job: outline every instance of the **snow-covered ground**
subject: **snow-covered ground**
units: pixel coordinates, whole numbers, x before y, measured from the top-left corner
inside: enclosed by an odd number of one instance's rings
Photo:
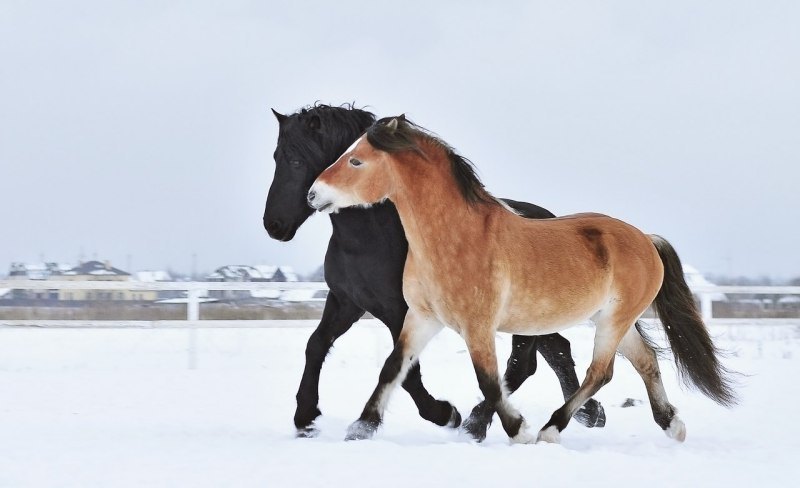
[[[697,393],[680,389],[670,361],[662,362],[667,390],[687,425],[688,437],[683,445],[669,440],[653,422],[641,381],[626,361],[619,357],[613,381],[596,396],[606,407],[608,422],[604,429],[587,429],[574,421],[562,434],[562,445],[511,445],[496,421],[486,441],[479,445],[420,419],[409,397],[401,390],[393,396],[384,426],[373,441],[343,443],[346,426],[357,417],[376,381],[378,369],[391,345],[387,330],[362,322],[338,342],[322,371],[320,437],[314,439],[293,438],[294,395],[304,361],[304,344],[312,329],[206,329],[197,331],[197,369],[187,369],[188,330],[78,330],[0,329],[0,487],[56,486],[61,487],[163,486],[168,487],[437,486],[624,487],[796,486],[800,477],[799,367],[800,335],[795,327],[714,328],[719,344],[736,352],[725,363],[743,374],[740,407],[727,411]],[[422,357],[424,382],[434,395],[452,400],[465,416],[480,396],[461,338],[447,330],[437,337]],[[511,398],[533,426],[540,426],[562,402],[554,374],[541,361],[539,373]],[[590,357],[592,328],[581,327],[568,331],[581,377]],[[503,361],[507,355],[511,337],[501,335],[498,342]],[[619,406],[628,397],[644,400],[644,405],[626,409]]]

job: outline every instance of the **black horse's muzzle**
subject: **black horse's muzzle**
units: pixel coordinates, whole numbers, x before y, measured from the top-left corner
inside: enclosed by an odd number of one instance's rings
[[[264,227],[270,237],[277,240],[285,242],[290,240],[294,237],[296,229],[294,229],[290,226],[285,224],[280,220],[276,219],[271,219],[271,220],[264,216],[263,223]]]

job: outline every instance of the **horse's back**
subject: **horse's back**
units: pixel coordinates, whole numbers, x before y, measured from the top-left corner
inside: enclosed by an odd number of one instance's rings
[[[655,297],[663,276],[663,268],[650,238],[635,227],[622,221],[602,214],[584,213],[540,221],[535,221],[513,218],[506,232],[500,232],[506,242],[502,247],[510,251],[501,252],[501,261],[507,262],[503,269],[512,290],[505,315],[509,323],[501,329],[522,334],[526,316],[537,319],[540,328],[547,332],[559,331],[563,326],[588,319],[612,301],[623,300],[633,309],[644,307]]]

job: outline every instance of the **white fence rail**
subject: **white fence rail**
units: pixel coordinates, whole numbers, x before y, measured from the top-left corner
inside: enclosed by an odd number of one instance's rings
[[[303,289],[308,290],[327,290],[327,284],[320,282],[145,282],[123,281],[75,281],[19,280],[0,280],[0,289],[29,290],[110,290],[145,291],[185,291],[187,295],[187,320],[140,321],[136,320],[117,321],[111,320],[0,320],[0,327],[121,328],[168,328],[289,327],[308,326],[315,321],[279,320],[200,320],[199,307],[203,294],[209,291],[250,291]],[[721,294],[775,295],[800,295],[800,286],[706,286],[693,288],[693,292],[700,298],[702,316],[708,323],[724,325],[747,324],[800,325],[800,318],[756,318],[734,319],[718,318],[713,316],[712,297]]]

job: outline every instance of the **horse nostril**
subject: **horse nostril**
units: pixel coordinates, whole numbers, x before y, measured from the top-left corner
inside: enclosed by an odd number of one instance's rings
[[[272,220],[267,226],[267,231],[272,235],[273,235],[279,232],[282,227],[282,223],[278,220]]]
[[[308,194],[307,199],[309,203],[313,202],[316,196],[316,192],[314,190],[310,190]]]

